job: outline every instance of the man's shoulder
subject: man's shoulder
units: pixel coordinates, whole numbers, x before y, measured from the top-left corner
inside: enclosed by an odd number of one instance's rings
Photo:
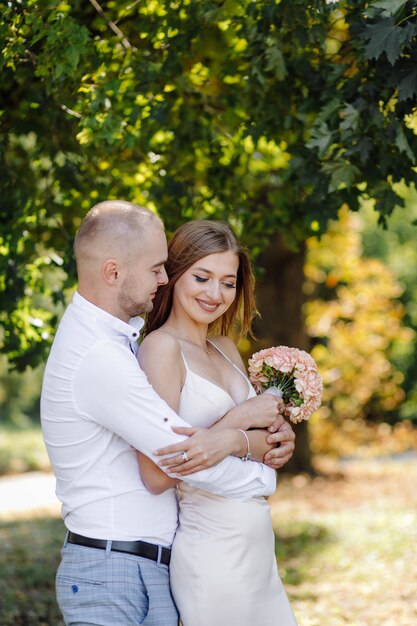
[[[49,362],[58,360],[66,364],[66,366],[75,365],[88,357],[99,358],[105,358],[106,354],[110,358],[116,354],[129,356],[130,352],[126,343],[126,339],[110,327],[69,305],[63,315],[56,332],[49,356]]]

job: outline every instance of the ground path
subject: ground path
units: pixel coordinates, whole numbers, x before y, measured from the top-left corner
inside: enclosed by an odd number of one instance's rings
[[[40,472],[30,472],[22,474],[0,477],[0,520],[3,519],[17,518],[30,516],[34,511],[43,513],[47,512],[58,515],[60,510],[60,505],[55,494],[55,479],[52,473]]]

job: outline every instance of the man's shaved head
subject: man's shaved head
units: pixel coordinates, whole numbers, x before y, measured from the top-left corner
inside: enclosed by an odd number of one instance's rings
[[[154,213],[147,209],[129,202],[116,200],[102,202],[94,206],[84,218],[77,233],[74,245],[78,274],[78,292],[92,303],[124,321],[136,315],[150,311],[153,305],[152,301],[159,286],[168,282],[164,266],[167,256],[167,244],[162,222]]]
[[[150,225],[163,224],[157,215],[145,208],[126,201],[116,200],[101,202],[94,206],[87,214],[82,222],[75,238],[74,249],[79,271],[81,270],[84,263],[96,262],[101,263],[105,258],[114,257],[119,259],[128,260],[128,257],[139,253],[146,243],[146,232]]]

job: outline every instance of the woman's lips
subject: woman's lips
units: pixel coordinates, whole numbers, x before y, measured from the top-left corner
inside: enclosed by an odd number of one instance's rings
[[[218,308],[219,304],[220,303],[211,303],[198,299],[196,301],[203,310],[207,312],[212,313]]]

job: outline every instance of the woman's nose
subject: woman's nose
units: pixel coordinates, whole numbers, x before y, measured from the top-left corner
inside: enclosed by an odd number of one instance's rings
[[[207,292],[213,300],[216,300],[220,298],[221,294],[221,287],[220,282],[216,281],[210,281],[207,285]]]

